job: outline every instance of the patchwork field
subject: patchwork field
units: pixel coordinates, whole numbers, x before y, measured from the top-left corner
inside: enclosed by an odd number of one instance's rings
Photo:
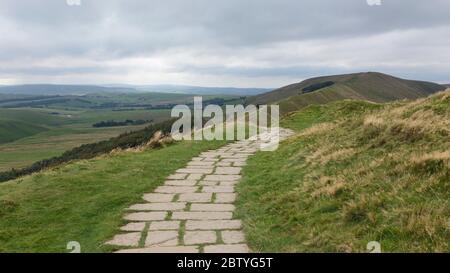
[[[193,95],[183,94],[157,93],[131,93],[127,94],[113,93],[99,93],[99,94],[52,96],[13,95],[0,94],[0,172],[25,167],[37,161],[60,155],[66,151],[84,144],[92,143],[111,138],[126,132],[138,130],[150,125],[169,119],[172,106],[176,104],[188,104],[193,102]],[[140,121],[141,125],[136,125],[93,128],[94,124],[107,121],[122,122],[127,120],[134,121]],[[203,96],[203,100],[218,103],[239,99],[235,96],[209,95]]]
[[[5,171],[14,168],[19,168],[27,166],[36,161],[60,155],[65,151],[83,144],[91,143],[111,138],[125,132],[142,129],[147,125],[97,128],[93,128],[92,124],[106,120],[124,120],[128,119],[139,120],[151,120],[155,123],[170,118],[170,110],[140,110],[130,111],[94,110],[62,111],[58,109],[32,109],[0,109],[0,127],[7,133],[1,134],[3,142],[0,146],[0,171]],[[15,128],[7,128],[7,124],[14,124]],[[59,116],[51,115],[58,110]]]

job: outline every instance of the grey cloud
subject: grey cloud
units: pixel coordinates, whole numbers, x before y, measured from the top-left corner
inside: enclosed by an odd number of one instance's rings
[[[450,0],[423,1],[419,0],[384,0],[381,7],[369,7],[365,0],[230,0],[222,1],[200,0],[162,0],[158,1],[140,0],[82,0],[82,5],[78,7],[67,5],[65,0],[50,0],[46,1],[32,0],[1,0],[0,5],[0,80],[2,75],[35,73],[45,75],[79,73],[109,73],[108,67],[97,68],[87,64],[71,68],[63,67],[46,68],[38,63],[49,58],[84,58],[102,62],[118,60],[131,57],[153,57],[170,50],[189,51],[201,51],[206,48],[204,55],[224,60],[223,64],[186,63],[183,59],[171,64],[175,72],[190,73],[221,74],[252,77],[274,77],[283,76],[291,79],[335,72],[350,72],[353,68],[346,68],[337,63],[326,66],[307,64],[302,56],[285,52],[274,53],[269,67],[252,67],[244,66],[231,68],[225,61],[230,55],[239,57],[242,51],[248,52],[250,58],[262,61],[268,58],[251,52],[273,47],[278,43],[303,43],[307,41],[318,41],[328,44],[333,51],[333,44],[346,40],[357,42],[374,36],[392,32],[401,33],[424,30],[423,43],[432,40],[435,47],[441,50],[445,44],[433,29],[450,28]],[[401,55],[403,45],[391,45],[390,49],[399,64],[403,58],[410,60],[411,56]],[[448,53],[430,52],[430,62],[450,62]],[[353,69],[372,68],[376,70],[387,69],[385,65],[374,63],[373,66],[354,66]],[[23,68],[8,70],[7,63],[12,61],[25,63]],[[399,74],[407,74],[420,68],[398,66]],[[430,79],[433,73],[442,74],[442,72],[424,70]],[[336,55],[342,55],[344,49],[340,48]],[[30,62],[37,67],[25,67]],[[446,64],[441,70],[450,71]],[[421,46],[412,44],[415,50]],[[379,52],[385,56],[389,52]],[[449,29],[444,34],[450,35]],[[284,62],[285,58],[293,61]],[[128,72],[124,66],[124,74]]]

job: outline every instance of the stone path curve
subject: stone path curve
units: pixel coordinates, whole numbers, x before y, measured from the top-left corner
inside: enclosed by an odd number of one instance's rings
[[[216,150],[204,152],[190,161],[185,168],[177,170],[175,174],[169,176],[163,186],[159,186],[153,193],[144,194],[143,198],[144,202],[130,206],[124,218],[129,223],[120,228],[122,232],[105,244],[119,246],[124,249],[117,251],[121,253],[196,253],[200,252],[209,253],[245,253],[249,251],[242,228],[242,222],[234,217],[233,213],[235,209],[234,202],[236,198],[235,187],[241,177],[241,169],[246,163],[247,158],[259,150],[261,143],[265,140],[255,140],[249,139],[232,143]],[[280,140],[290,136],[293,132],[289,130],[280,128]]]

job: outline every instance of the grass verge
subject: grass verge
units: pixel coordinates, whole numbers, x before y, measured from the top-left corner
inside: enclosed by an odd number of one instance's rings
[[[182,167],[193,157],[203,151],[216,148],[226,143],[218,141],[211,141],[193,142],[179,142],[165,148],[141,152],[128,152],[115,155],[106,155],[90,160],[79,161],[12,181],[0,184],[0,252],[65,252],[67,241],[77,241],[81,243],[82,252],[102,252],[112,250],[101,245],[116,233],[123,222],[122,217],[125,208],[141,199],[143,193],[152,191],[164,182],[165,178],[177,169]]]

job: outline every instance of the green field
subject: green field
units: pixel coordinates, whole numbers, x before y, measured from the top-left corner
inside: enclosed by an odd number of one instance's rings
[[[62,96],[51,96],[9,95],[0,94],[0,172],[25,167],[37,161],[60,155],[66,151],[84,144],[93,143],[111,138],[126,132],[142,129],[151,123],[135,126],[93,128],[92,125],[99,122],[111,120],[115,121],[138,120],[152,121],[152,124],[169,119],[171,106],[175,104],[187,104],[193,102],[193,95],[162,93],[134,93],[126,94],[104,93],[79,96],[68,95]],[[233,102],[236,97],[232,96],[203,96],[203,100],[221,99]]]
[[[261,152],[249,160],[248,165],[244,169],[244,178],[238,187],[237,215],[243,219],[249,246],[256,252],[366,252],[366,244],[371,241],[380,241],[383,252],[450,252],[450,140],[450,129],[448,121],[450,117],[450,90],[423,100],[385,104],[374,104],[366,102],[350,101],[337,102],[321,106],[310,106],[283,119],[282,125],[297,130],[297,136],[285,141],[276,152]]]
[[[128,111],[94,110],[63,111],[56,109],[0,109],[3,119],[0,119],[0,128],[7,124],[16,124],[15,130],[8,130],[9,134],[2,134],[2,138],[3,142],[0,146],[0,171],[5,171],[14,168],[19,168],[27,166],[37,161],[59,155],[68,150],[81,145],[111,138],[128,131],[143,129],[147,125],[98,128],[93,128],[92,124],[106,120],[119,120],[134,119],[153,120],[155,123],[170,118],[170,110],[142,110]],[[14,141],[4,143],[9,139],[4,137],[14,133]],[[57,111],[62,114],[56,116],[51,114]]]

